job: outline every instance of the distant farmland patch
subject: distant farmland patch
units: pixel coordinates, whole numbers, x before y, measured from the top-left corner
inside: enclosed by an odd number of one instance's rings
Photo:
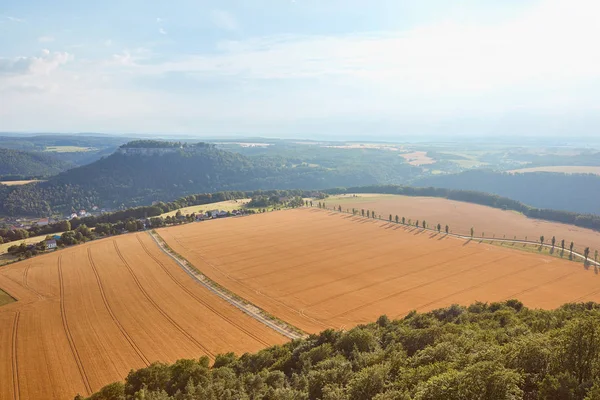
[[[168,216],[172,217],[176,215],[179,210],[182,215],[186,215],[196,213],[197,215],[200,211],[205,212],[210,210],[214,210],[231,211],[240,209],[244,207],[244,205],[250,201],[250,199],[240,199],[236,200],[229,200],[220,202],[205,204],[190,206],[182,208],[165,213],[160,216],[164,218]]]
[[[514,173],[544,172],[566,173],[569,174],[593,174],[600,175],[600,166],[545,166],[541,167],[534,167],[518,169],[512,170],[507,172]]]
[[[1,184],[8,186],[16,186],[23,185],[31,183],[42,182],[41,180],[18,180],[14,181],[0,181],[0,185]]]
[[[44,151],[49,152],[56,152],[60,153],[73,152],[84,152],[93,151],[97,149],[91,147],[69,146],[47,146]]]
[[[427,156],[427,153],[423,151],[414,151],[416,152],[400,154],[410,165],[418,166],[434,164],[437,161]]]

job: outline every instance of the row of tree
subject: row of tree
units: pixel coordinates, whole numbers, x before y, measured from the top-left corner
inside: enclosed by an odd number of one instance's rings
[[[367,186],[331,189],[324,192],[333,195],[351,193],[368,193],[391,194],[410,196],[420,196],[437,197],[483,205],[506,210],[512,210],[520,212],[529,217],[551,221],[560,222],[596,230],[600,230],[600,215],[579,213],[551,209],[535,208],[515,200],[488,193],[465,190],[439,188],[431,187],[414,187],[395,185],[375,185],[373,186]]]

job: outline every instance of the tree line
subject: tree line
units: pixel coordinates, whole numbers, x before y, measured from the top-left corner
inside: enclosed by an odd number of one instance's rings
[[[236,355],[231,353],[217,355],[212,367],[207,358],[179,360],[173,364],[154,363],[148,367],[130,372],[124,381],[108,385],[87,399],[92,400],[248,400],[252,399],[275,400],[463,400],[467,399],[496,400],[596,400],[600,398],[600,305],[593,303],[567,304],[553,311],[528,309],[515,299],[497,303],[475,303],[467,307],[456,305],[426,313],[412,312],[397,321],[383,315],[373,323],[358,326],[348,331],[328,330],[251,354]]]
[[[270,199],[277,200],[278,204],[282,204],[279,200],[286,197],[291,206],[298,206],[297,203],[302,202],[302,197],[308,197],[316,193],[299,190],[280,190],[260,191],[248,191],[250,192],[236,191],[196,194],[183,197],[171,202],[159,202],[153,205],[128,208],[128,209],[92,216],[60,221],[43,226],[33,226],[27,229],[18,228],[14,229],[5,226],[0,228],[0,243],[6,243],[25,239],[31,237],[58,233],[76,229],[82,225],[92,228],[96,227],[100,224],[110,224],[117,231],[129,221],[140,219],[150,219],[178,209],[191,206],[208,204],[231,200],[266,197]],[[168,216],[164,223],[171,224]]]

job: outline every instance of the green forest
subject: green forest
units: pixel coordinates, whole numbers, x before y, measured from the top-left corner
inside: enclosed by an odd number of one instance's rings
[[[70,163],[58,159],[49,154],[30,152],[0,148],[0,178],[7,180],[15,180],[19,179],[49,177],[57,174],[66,170],[72,166]]]
[[[127,400],[131,399],[160,400],[232,400],[249,399],[278,400],[466,400],[600,400],[600,305],[592,303],[567,304],[553,311],[527,309],[517,299],[500,303],[475,303],[467,307],[455,305],[427,313],[412,312],[402,319],[392,321],[383,315],[374,323],[358,326],[348,331],[327,330],[307,338],[268,348],[253,354],[235,355],[231,353],[218,355],[211,366],[208,358],[180,360],[171,365],[155,363],[146,368],[130,372],[125,381],[110,384],[91,396],[90,400]]]

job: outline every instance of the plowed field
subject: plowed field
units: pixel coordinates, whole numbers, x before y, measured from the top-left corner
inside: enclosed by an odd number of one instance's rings
[[[456,239],[399,225],[316,209],[298,209],[237,218],[224,219],[161,229],[157,231],[171,247],[213,280],[278,317],[308,332],[315,332],[328,328],[350,327],[356,324],[374,321],[379,316],[400,317],[412,310],[425,311],[450,305],[517,298],[530,307],[553,308],[570,301],[600,301],[600,278],[591,267],[588,271],[580,264],[534,254]]]
[[[173,362],[180,358],[196,358],[206,355],[213,358],[215,354],[233,351],[239,354],[285,342],[284,338],[217,297],[195,282],[161,251],[147,234],[139,233],[101,240],[59,251],[0,269],[0,287],[19,301],[0,307],[0,399],[26,400],[31,399],[72,399],[77,393],[88,394],[111,382],[123,379],[131,369],[141,368],[154,361]]]

